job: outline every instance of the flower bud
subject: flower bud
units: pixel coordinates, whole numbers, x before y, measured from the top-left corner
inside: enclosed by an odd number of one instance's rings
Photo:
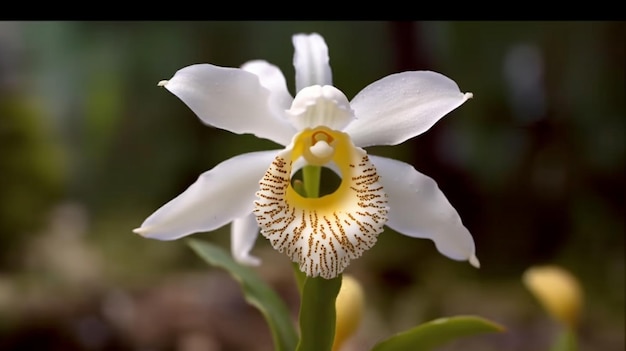
[[[539,301],[551,316],[561,323],[570,328],[574,329],[578,323],[582,307],[583,295],[582,289],[579,282],[576,277],[566,270],[560,267],[552,265],[546,266],[538,266],[527,269],[523,276],[523,281],[527,288]]]
[[[338,351],[342,345],[357,329],[363,317],[364,305],[365,299],[363,289],[357,280],[348,275],[344,274],[342,280],[342,284],[336,300],[336,326],[333,347],[333,351]]]

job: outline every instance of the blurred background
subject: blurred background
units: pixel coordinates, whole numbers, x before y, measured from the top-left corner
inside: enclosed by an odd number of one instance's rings
[[[357,334],[345,346],[345,350],[368,350],[377,340],[434,318],[473,313],[505,325],[507,333],[474,337],[451,344],[444,350],[547,350],[559,328],[520,282],[524,269],[537,264],[556,263],[576,274],[585,290],[585,304],[579,332],[581,350],[624,350],[625,77],[624,22],[154,22],[0,22],[0,350],[130,350],[155,351],[272,350],[271,335],[259,312],[246,304],[235,281],[223,271],[209,267],[183,241],[163,242],[145,239],[131,232],[151,213],[193,183],[199,174],[240,153],[278,147],[271,142],[207,127],[179,100],[156,83],[195,62],[237,67],[250,59],[264,59],[281,67],[293,94],[292,33],[319,32],[328,44],[334,84],[350,98],[367,85],[387,75],[408,70],[436,70],[455,80],[463,92],[473,92],[474,98],[437,123],[429,132],[395,147],[372,147],[367,152],[403,160],[436,180],[475,238],[481,269],[440,256],[431,241],[408,238],[386,229],[376,246],[346,269],[367,289],[367,315]],[[260,237],[253,252],[264,260],[257,271],[284,297],[296,318],[299,301],[289,262]],[[194,235],[229,249],[228,225],[218,231]]]

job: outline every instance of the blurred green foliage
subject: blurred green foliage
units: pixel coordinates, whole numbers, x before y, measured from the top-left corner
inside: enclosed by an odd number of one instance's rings
[[[64,162],[58,142],[53,135],[48,124],[41,119],[42,111],[32,98],[14,92],[4,91],[0,98],[0,252],[0,270],[19,268],[17,255],[24,249],[23,244],[37,236],[47,218],[47,211],[60,199],[64,184]]]

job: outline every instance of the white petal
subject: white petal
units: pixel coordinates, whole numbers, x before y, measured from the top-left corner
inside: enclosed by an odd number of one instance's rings
[[[375,145],[395,145],[425,132],[441,118],[473,96],[471,93],[461,93],[456,83],[445,76],[435,72],[427,71],[414,71],[390,75],[371,84],[356,95],[351,102],[351,106],[357,118],[343,130],[353,137],[354,144],[361,147]]]
[[[450,258],[457,260],[469,260],[472,265],[479,267],[479,262],[475,255],[475,247],[473,239],[469,232],[463,225],[460,217],[441,191],[434,180],[427,176],[416,171],[411,165],[392,159],[370,155],[371,160],[380,174],[383,187],[388,196],[389,214],[388,226],[393,229],[405,235],[418,238],[427,238],[433,240],[439,252]]]
[[[270,105],[277,108],[276,115],[281,115],[283,111],[289,108],[294,98],[289,94],[284,76],[280,69],[274,65],[262,60],[254,60],[248,62],[240,67],[244,70],[253,73],[258,76],[261,84],[270,91]]]
[[[251,213],[254,206],[255,194],[259,187],[259,182],[278,151],[277,150],[243,154],[224,161],[211,170],[202,174],[195,183],[178,196],[160,208],[146,219],[140,227],[133,231],[145,237],[163,240],[173,240],[194,233],[214,230],[236,219]]]
[[[256,74],[241,69],[220,67],[208,64],[197,64],[180,69],[169,81],[159,83],[182,100],[204,123],[239,134],[250,133],[262,138],[268,139],[283,145],[288,144],[295,133],[294,129],[281,115],[277,115],[276,111],[282,111],[280,106],[276,106],[270,90],[263,86]]]
[[[240,263],[246,265],[256,266],[261,263],[260,259],[251,255],[250,254],[259,233],[259,228],[255,216],[251,213],[245,216],[234,220],[231,225],[231,251],[235,260]]]
[[[322,36],[316,33],[308,34],[298,34],[293,36],[292,40],[295,50],[293,61],[296,75],[296,93],[306,87],[314,85],[332,85],[332,74],[329,62],[328,48]]]

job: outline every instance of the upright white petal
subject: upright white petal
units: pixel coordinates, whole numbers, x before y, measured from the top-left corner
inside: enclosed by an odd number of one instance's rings
[[[241,69],[220,67],[208,64],[197,64],[178,70],[172,79],[159,83],[182,100],[204,123],[239,134],[250,133],[262,138],[268,139],[283,145],[288,144],[295,133],[295,129],[280,116],[276,115],[276,111],[281,110],[270,92],[260,81],[259,77],[255,74]]]
[[[246,63],[240,67],[246,71],[253,73],[258,76],[261,84],[270,91],[270,106],[274,107],[278,110],[274,113],[278,116],[282,115],[283,111],[290,108],[293,98],[289,93],[284,75],[279,68],[263,60],[253,60]]]
[[[145,237],[162,240],[173,240],[194,233],[214,230],[236,219],[250,214],[253,210],[256,192],[259,188],[259,182],[268,167],[272,162],[278,150],[242,154],[227,160],[219,164],[213,169],[202,174],[195,183],[178,196],[160,208],[146,219],[140,227],[133,231]]]
[[[239,263],[247,265],[256,266],[261,263],[260,259],[251,255],[250,254],[259,233],[259,227],[257,223],[256,217],[251,213],[243,217],[235,219],[231,225],[231,251],[234,258]]]
[[[468,260],[472,265],[479,267],[479,262],[475,255],[475,247],[473,239],[468,230],[464,227],[458,214],[438,187],[435,181],[429,177],[416,171],[411,165],[392,159],[370,155],[371,160],[381,176],[380,180],[388,196],[389,214],[388,226],[393,229],[405,235],[418,238],[427,238],[433,240],[439,252],[454,260]]]
[[[292,37],[292,41],[295,51],[293,60],[296,76],[296,93],[306,87],[314,85],[332,85],[332,74],[329,62],[329,58],[328,49],[323,37],[316,33],[310,34],[297,34]]]
[[[415,71],[393,74],[379,80],[366,87],[354,97],[350,104],[357,118],[343,130],[353,137],[354,144],[361,147],[375,145],[395,145],[401,143],[426,131],[441,118],[473,96],[471,93],[462,93],[454,81],[439,73],[428,71]]]

